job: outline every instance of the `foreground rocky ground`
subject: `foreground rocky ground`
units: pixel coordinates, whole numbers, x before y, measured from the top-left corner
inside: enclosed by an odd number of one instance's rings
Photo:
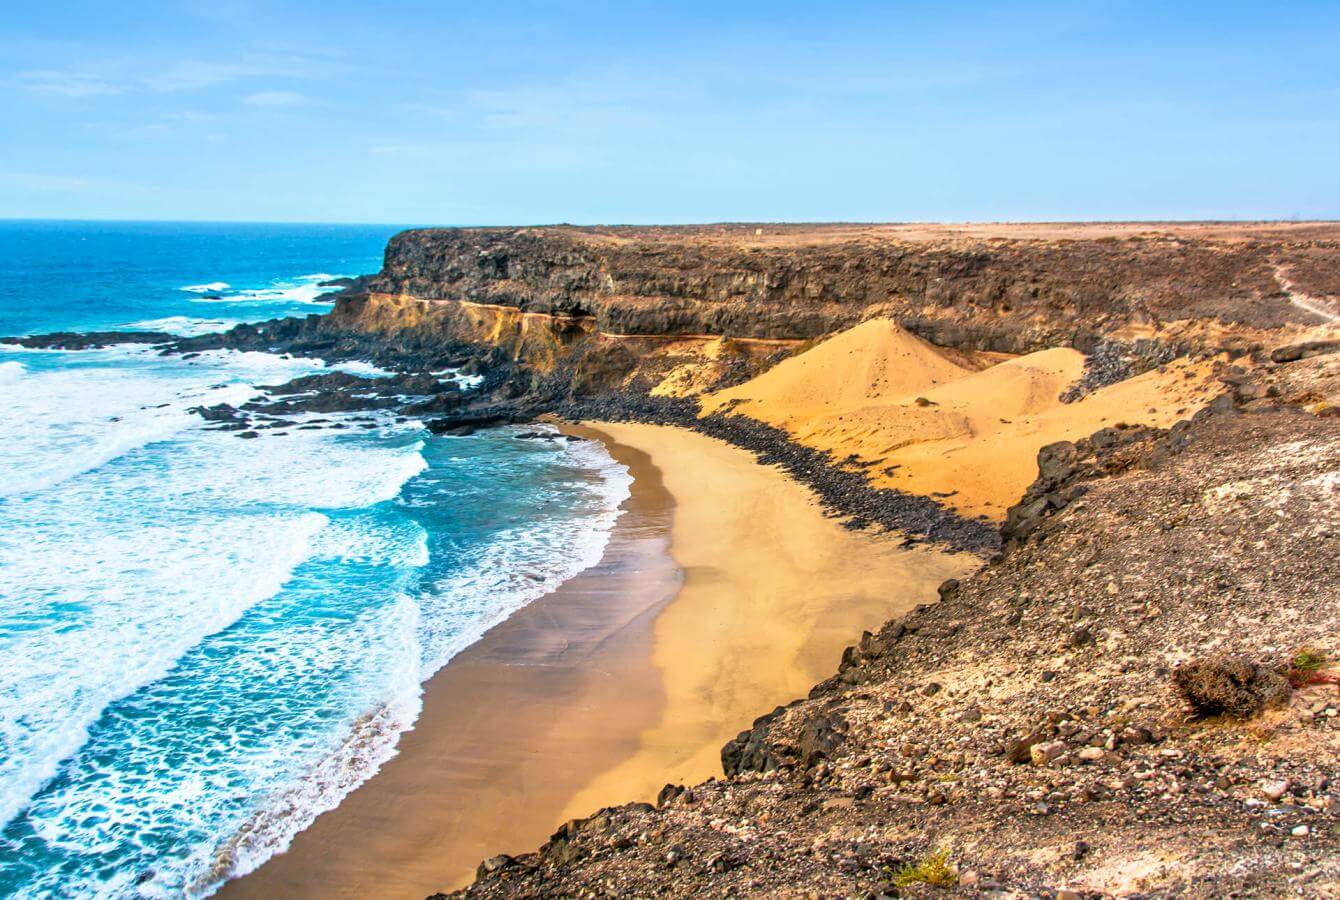
[[[1167,432],[1119,427],[1042,451],[1039,479],[1003,528],[1004,549],[971,580],[943,585],[941,601],[859,637],[832,676],[804,698],[764,716],[722,749],[725,777],[689,787],[667,785],[657,806],[630,804],[567,823],[537,853],[486,860],[463,897],[618,896],[856,896],[1000,893],[1019,896],[1340,896],[1340,695],[1335,676],[1340,616],[1340,354],[1283,353],[1253,374],[1226,372],[1226,395],[1209,410]]]

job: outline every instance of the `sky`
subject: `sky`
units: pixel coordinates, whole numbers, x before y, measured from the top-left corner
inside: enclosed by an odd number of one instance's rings
[[[1340,3],[1334,2],[877,2],[487,2],[174,0],[0,0],[0,217],[470,224],[1253,218],[1340,218]]]

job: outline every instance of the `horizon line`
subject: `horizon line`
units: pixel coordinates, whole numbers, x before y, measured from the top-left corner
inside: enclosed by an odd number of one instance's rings
[[[1068,219],[1046,218],[992,219],[913,219],[865,220],[843,219],[710,220],[593,222],[579,223],[565,221],[513,223],[414,223],[383,221],[256,219],[208,219],[88,217],[0,216],[0,223],[75,223],[130,224],[323,226],[350,227],[393,227],[405,229],[446,228],[602,228],[831,225],[876,226],[1086,225],[1278,224],[1340,224],[1340,218],[1262,217],[1195,218],[1116,218]]]

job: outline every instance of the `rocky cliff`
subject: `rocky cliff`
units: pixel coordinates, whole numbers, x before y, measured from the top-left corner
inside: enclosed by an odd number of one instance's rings
[[[383,271],[369,284],[373,295],[445,301],[555,318],[560,339],[596,332],[612,336],[700,336],[806,341],[881,314],[941,346],[1020,353],[1064,344],[1087,351],[1102,338],[1160,337],[1199,346],[1249,343],[1259,331],[1317,323],[1320,316],[1290,302],[1291,294],[1327,297],[1340,292],[1333,260],[1340,243],[1340,226],[1322,225],[1146,225],[938,227],[841,225],[821,226],[726,225],[671,228],[498,228],[413,230],[396,235],[387,246]]]

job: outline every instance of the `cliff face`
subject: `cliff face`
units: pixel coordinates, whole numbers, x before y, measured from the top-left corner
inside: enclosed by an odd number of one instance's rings
[[[560,333],[653,336],[699,335],[790,340],[809,340],[878,314],[890,316],[912,331],[942,346],[1018,353],[1065,344],[1088,350],[1102,337],[1158,337],[1207,350],[1247,342],[1263,330],[1319,323],[1318,315],[1290,302],[1291,292],[1327,297],[1340,244],[1340,225],[1139,225],[940,227],[882,226],[712,226],[669,228],[499,228],[414,230],[399,234],[388,244],[383,271],[370,284],[374,294],[460,302],[555,317]],[[1194,329],[1171,324],[1200,319]]]

